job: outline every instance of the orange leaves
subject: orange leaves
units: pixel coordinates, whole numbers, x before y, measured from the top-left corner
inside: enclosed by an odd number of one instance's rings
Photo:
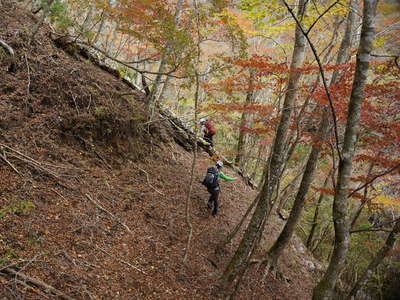
[[[118,4],[107,6],[108,18],[116,23],[119,31],[137,38],[144,41],[149,41],[153,44],[158,43],[164,43],[167,38],[168,32],[174,25],[174,7],[165,1],[159,0],[125,1],[119,1]],[[102,1],[98,1],[100,6]]]
[[[355,159],[355,161],[360,162],[373,162],[374,164],[388,169],[393,167],[400,163],[400,157],[396,156],[396,155],[392,157],[391,153],[390,156],[394,159],[389,159],[384,156],[386,156],[385,152],[377,151],[372,154],[358,154]],[[399,168],[397,172],[400,172]]]
[[[331,196],[334,196],[334,189],[328,188],[318,187],[312,186],[312,189],[323,194]]]
[[[238,75],[226,78],[225,80],[214,83],[206,83],[202,85],[204,89],[208,91],[208,92],[217,91],[223,92],[228,94],[232,94],[234,92],[246,92],[250,91],[261,90],[267,87],[272,86],[271,82],[265,82],[257,81],[253,82],[251,86],[249,86],[249,76],[242,73]]]
[[[227,104],[211,104],[209,108],[214,109],[220,111],[227,111],[234,112],[232,111],[241,112],[247,112],[260,115],[270,115],[274,110],[273,106],[272,105],[268,105],[250,104],[245,105],[238,103],[229,103]]]
[[[226,63],[230,64],[233,66],[239,67],[242,72],[245,69],[254,69],[259,76],[263,75],[264,76],[274,74],[288,74],[288,67],[286,63],[278,63],[273,61],[271,56],[254,54],[249,58],[247,59],[242,59],[238,58],[234,59],[230,57],[219,56],[220,59]]]

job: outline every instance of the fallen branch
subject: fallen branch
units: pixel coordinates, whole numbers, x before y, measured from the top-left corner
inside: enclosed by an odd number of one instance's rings
[[[48,169],[43,167],[40,163],[38,163],[33,160],[27,159],[14,154],[11,154],[11,156],[22,161],[35,168],[45,172],[46,173],[47,173],[58,179],[60,179],[60,176],[56,173]]]
[[[0,271],[0,276],[6,277],[13,278],[31,286],[34,286],[40,288],[49,293],[53,294],[62,299],[72,300],[75,299],[67,295],[61,291],[53,287],[38,279],[34,278],[10,268],[5,268]]]
[[[161,195],[165,196],[164,195],[164,194],[158,190],[153,186],[151,185],[148,172],[139,167],[135,166],[133,167],[136,168],[142,172],[145,173],[148,185],[154,190]]]
[[[27,103],[28,103],[30,95],[31,78],[30,73],[30,68],[27,56],[27,54],[26,53],[24,57],[25,61],[27,70],[27,83],[26,92],[27,96],[26,94],[26,99]]]
[[[51,189],[51,190],[62,198],[66,201],[68,200],[64,197],[64,196],[54,189]]]
[[[89,143],[84,139],[80,136],[78,136],[76,137],[84,143],[84,146],[88,146],[88,148],[95,153],[100,160],[111,170],[112,170],[112,168],[108,162],[101,156],[95,148],[95,146]]]
[[[14,279],[14,282],[22,286],[28,290],[29,290],[42,297],[40,298],[43,299],[50,299],[51,296],[49,295],[47,295],[40,291],[39,289],[35,288],[34,287],[29,285],[23,281],[16,279]]]
[[[113,218],[129,232],[132,233],[131,229],[117,217],[109,211],[103,207],[95,200],[88,194],[85,194],[85,195],[89,201],[90,201],[98,207],[99,209],[108,214]]]
[[[0,46],[4,48],[8,53],[10,56],[14,57],[15,55],[15,53],[12,47],[11,47],[6,43],[2,40],[0,38]]]
[[[23,176],[16,168],[16,167],[7,160],[5,152],[3,150],[3,155],[0,154],[0,158],[2,158],[16,173],[22,177]]]
[[[110,253],[98,246],[94,244],[93,245],[94,247],[104,253],[115,259],[121,263],[122,263],[146,275],[147,275],[147,273],[137,267],[126,261],[121,259]]]
[[[9,150],[8,154],[13,157],[22,161],[28,164],[37,169],[39,169],[44,172],[47,173],[52,176],[59,180],[61,180],[60,174],[58,174],[48,168],[47,167],[70,170],[74,169],[73,168],[54,165],[48,163],[42,162],[37,161],[31,157],[5,144],[1,143],[0,142],[0,147],[3,151],[3,161],[5,157],[6,159],[6,151],[4,151],[4,149]]]
[[[134,91],[138,92],[144,90],[128,80],[124,78],[121,79],[118,71],[114,68],[108,65],[101,63],[99,58],[88,50],[89,46],[85,46],[80,42],[76,43],[69,38],[53,32],[55,35],[62,36],[58,38],[53,38],[54,43],[63,50],[67,52],[68,45],[74,44],[79,51],[79,54],[88,59],[94,64],[123,82]],[[175,114],[168,109],[158,104],[159,112],[163,119],[169,121],[172,126],[176,129],[173,137],[177,143],[185,148],[189,152],[193,150],[194,136],[194,132]],[[216,159],[216,154],[228,166],[232,167],[244,180],[245,184],[249,185],[252,189],[257,189],[257,186],[248,175],[244,174],[244,172],[223,157],[219,155],[211,149],[209,144],[200,137],[197,140],[197,144],[214,159]],[[150,187],[160,194],[165,195],[153,187],[148,180]],[[198,74],[201,76],[208,74],[207,72],[203,74]],[[133,93],[123,93],[126,94],[135,94]],[[143,84],[144,88],[147,84]],[[167,75],[171,77],[171,74]]]
[[[12,47],[10,47],[7,43],[0,39],[0,46],[5,49],[7,53],[11,56],[12,61],[9,67],[8,66],[8,71],[11,72],[15,72],[16,70],[15,57],[15,53]]]

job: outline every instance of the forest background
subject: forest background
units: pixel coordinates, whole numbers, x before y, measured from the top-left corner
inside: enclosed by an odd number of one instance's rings
[[[166,107],[180,116],[183,121],[197,133],[200,117],[209,117],[216,125],[215,149],[242,169],[259,187],[259,194],[244,217],[251,220],[235,255],[223,274],[220,284],[224,293],[233,294],[245,269],[255,262],[248,259],[255,254],[267,220],[272,213],[288,220],[283,232],[268,252],[257,255],[260,266],[283,277],[279,269],[278,259],[294,232],[303,239],[307,247],[319,260],[327,263],[327,272],[313,292],[316,300],[331,297],[335,288],[355,296],[363,286],[371,294],[384,298],[399,281],[399,247],[394,244],[400,229],[399,201],[400,149],[400,58],[400,3],[396,1],[283,1],[279,0],[207,1],[165,1],[161,0],[117,1],[96,0],[82,1],[43,0],[27,1],[23,4],[41,17],[36,27],[32,29],[32,41],[40,25],[48,19],[57,38],[65,37],[87,48],[103,62],[118,70],[120,77],[128,80],[147,95],[146,105],[150,113],[150,122],[157,121],[155,111],[160,107]]]

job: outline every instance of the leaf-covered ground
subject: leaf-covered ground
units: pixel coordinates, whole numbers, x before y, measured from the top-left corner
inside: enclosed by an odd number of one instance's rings
[[[218,278],[237,245],[238,238],[223,250],[216,253],[217,246],[240,219],[255,196],[255,192],[240,180],[222,184],[222,208],[220,216],[212,217],[206,206],[208,194],[199,182],[210,160],[205,154],[200,154],[196,167],[191,211],[194,230],[192,245],[186,266],[182,263],[188,231],[185,221],[185,202],[189,183],[192,154],[185,151],[170,138],[171,128],[163,122],[142,126],[146,116],[141,100],[142,96],[113,76],[94,66],[72,50],[67,54],[50,39],[51,32],[46,26],[40,30],[34,43],[29,47],[29,33],[35,21],[34,17],[11,1],[7,0],[0,5],[0,37],[16,51],[16,73],[7,72],[10,58],[0,49],[0,274],[7,265],[24,274],[41,280],[73,298],[82,299],[212,299]],[[313,261],[296,238],[281,260],[282,269],[290,281],[275,280],[271,275],[262,283],[262,271],[255,266],[247,274],[238,295],[238,299],[310,299],[315,277]],[[53,297],[43,289],[26,283],[22,280],[1,275],[0,280],[0,297],[7,299],[44,299]],[[274,224],[267,225],[264,246],[269,245],[282,226],[282,221],[274,218]],[[226,169],[228,175],[235,176],[232,170]],[[131,92],[134,96],[121,96]]]

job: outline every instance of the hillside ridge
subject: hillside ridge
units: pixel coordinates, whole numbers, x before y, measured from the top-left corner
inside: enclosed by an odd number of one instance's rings
[[[33,44],[28,47],[29,29],[36,20],[30,13],[24,11],[12,1],[1,1],[0,38],[15,50],[15,72],[8,72],[8,60],[0,57],[0,142],[2,147],[0,163],[0,270],[6,267],[41,281],[73,299],[113,298],[128,299],[214,299],[213,289],[218,276],[237,245],[238,237],[223,251],[216,253],[218,246],[244,213],[255,196],[255,191],[242,181],[222,184],[222,214],[214,219],[206,207],[208,194],[199,182],[207,165],[211,163],[208,155],[201,154],[196,166],[196,177],[192,203],[192,220],[195,231],[187,265],[182,264],[187,235],[184,211],[192,155],[176,143],[174,132],[166,120],[143,126],[147,116],[140,94],[123,96],[128,89],[125,83],[90,63],[83,57],[69,55],[55,45],[49,37],[51,32],[45,25],[40,29]],[[313,259],[307,257],[307,251],[296,238],[282,260],[282,266],[290,282],[279,281],[269,276],[265,285],[260,282],[261,275],[255,267],[249,271],[238,294],[238,299],[310,299],[315,268]],[[0,271],[0,296],[5,298],[42,299],[46,297],[57,297],[56,293]],[[277,218],[267,228],[264,242],[267,247],[284,223]],[[234,176],[234,171],[226,168],[226,173]]]

